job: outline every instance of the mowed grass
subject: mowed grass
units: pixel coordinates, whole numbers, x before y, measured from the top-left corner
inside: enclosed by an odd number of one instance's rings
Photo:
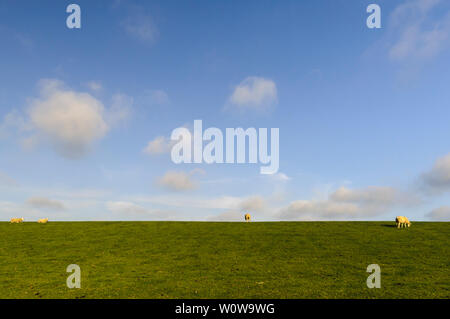
[[[450,260],[449,251],[450,223],[413,222],[410,229],[397,229],[393,222],[283,222],[261,223],[143,222],[51,222],[45,225],[34,223],[12,224],[0,222],[0,298],[450,298]],[[381,289],[368,289],[366,285],[367,274],[366,269],[369,264],[379,264],[381,268]],[[70,264],[78,264],[81,268],[81,289],[68,289],[66,267]]]

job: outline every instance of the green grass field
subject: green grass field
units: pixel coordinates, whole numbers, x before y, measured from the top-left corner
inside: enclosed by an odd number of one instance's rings
[[[393,222],[284,222],[262,223],[149,222],[51,222],[44,225],[33,223],[14,224],[0,223],[0,298],[450,298],[450,258],[449,253],[450,223],[414,222],[410,229],[396,229]],[[66,285],[66,266],[77,263],[81,268],[81,289],[68,289]],[[381,289],[367,289],[367,266],[374,263],[381,266]]]

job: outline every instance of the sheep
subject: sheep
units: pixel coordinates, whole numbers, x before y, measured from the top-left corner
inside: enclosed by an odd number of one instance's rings
[[[410,227],[411,224],[407,217],[403,216],[397,216],[396,218],[396,222],[397,228],[406,227]]]
[[[246,214],[245,215],[245,221],[248,222],[249,222],[251,217],[249,213],[248,213]]]
[[[11,218],[10,222],[13,223],[22,223],[24,220],[23,216],[22,218]]]
[[[45,219],[40,219],[36,222],[41,223],[43,224],[48,223],[48,218],[43,218]]]

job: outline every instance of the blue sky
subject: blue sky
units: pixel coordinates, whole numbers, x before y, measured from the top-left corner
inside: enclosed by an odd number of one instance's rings
[[[42,1],[7,1],[0,3],[0,220],[23,216],[27,221],[45,217],[58,220],[240,220],[247,210],[257,220],[393,220],[396,215],[405,215],[414,220],[450,220],[450,124],[450,90],[450,4],[445,0],[369,1]],[[280,128],[280,169],[276,175],[260,175],[259,164],[174,164],[170,157],[170,135],[173,129],[184,126],[191,130],[195,119],[202,119],[204,128]],[[366,7],[373,2],[381,7],[382,29],[368,29]],[[66,7],[73,2],[81,7],[81,29],[68,29]],[[239,88],[247,91],[248,98],[232,99]]]

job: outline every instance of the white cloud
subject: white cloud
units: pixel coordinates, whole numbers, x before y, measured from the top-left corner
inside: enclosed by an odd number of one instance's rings
[[[148,142],[147,146],[143,149],[143,152],[149,155],[158,155],[166,153],[170,153],[170,152],[172,148],[178,141],[179,140],[173,140],[170,138],[162,136],[159,136]],[[189,132],[189,136],[188,136],[183,133],[183,135],[182,139],[185,140],[189,140],[193,134],[192,129],[189,128],[188,125],[183,125],[182,127],[186,128]],[[191,144],[191,147],[193,147],[193,144]],[[193,143],[193,140],[190,142]]]
[[[204,175],[207,173],[203,169],[197,168],[187,173],[180,171],[169,171],[163,176],[157,180],[157,184],[162,187],[173,191],[184,191],[196,189],[198,187],[198,183],[192,177],[195,175]]]
[[[6,115],[1,126],[4,132],[6,127],[9,134],[14,130],[20,134],[29,134],[21,139],[21,144],[26,150],[37,146],[41,141],[49,141],[60,155],[69,158],[78,158],[84,155],[91,149],[95,142],[103,138],[111,128],[127,118],[131,111],[132,98],[122,95],[114,95],[110,108],[105,108],[102,102],[89,94],[68,89],[61,81],[52,79],[44,79],[39,82],[40,94],[39,98],[29,99],[29,106],[24,116],[17,111],[13,111]]]
[[[177,191],[185,191],[194,189],[198,186],[196,182],[192,180],[192,175],[184,172],[178,171],[168,171],[166,174],[157,180],[158,185],[170,190]]]
[[[350,189],[346,187],[341,187],[331,194],[330,198],[337,202],[360,202],[368,204],[383,205],[390,205],[394,204],[398,202],[405,197],[398,191],[391,187],[386,187],[370,186],[363,189]]]
[[[233,210],[231,211],[227,211],[219,214],[215,216],[211,216],[207,218],[207,220],[212,221],[221,221],[226,222],[239,221],[243,221],[244,219],[244,214],[241,212],[237,210]]]
[[[263,197],[258,195],[254,195],[240,200],[239,207],[241,210],[250,211],[262,212],[266,209],[268,205],[266,201]]]
[[[356,204],[350,203],[336,203],[332,201],[297,200],[292,202],[289,206],[281,210],[279,217],[283,220],[318,220],[327,219],[331,220],[343,218],[350,218],[371,216],[371,214],[364,214]]]
[[[413,61],[421,61],[435,57],[438,54],[448,45],[448,41],[450,34],[450,12],[445,13],[437,19],[435,14],[432,18],[430,12],[439,8],[443,1],[437,0],[416,0],[412,1],[408,1],[398,6],[393,12],[390,17],[390,30],[394,30],[393,39],[389,48],[389,57],[393,60],[404,62]]]
[[[238,85],[237,85],[229,99],[229,103],[239,109],[248,109],[259,110],[266,109],[276,104],[277,102],[277,88],[275,82],[269,79],[258,77],[248,77]]]
[[[192,209],[195,211],[205,210],[206,211],[217,210],[236,211],[240,211],[245,209],[260,212],[269,212],[270,210],[268,203],[262,196],[257,195],[241,197],[230,196],[208,197],[207,198],[197,197],[190,195],[183,195],[178,193],[177,194],[154,196],[135,196],[130,198],[132,201],[140,203],[148,203],[154,205],[181,208],[184,210],[188,210]]]
[[[450,221],[450,207],[448,206],[442,206],[442,207],[435,209],[428,213],[426,216],[427,217],[433,220],[440,221]]]
[[[419,202],[416,198],[411,195],[402,192],[390,187],[379,187],[371,186],[366,188],[353,190],[345,187],[340,188],[334,192],[325,200],[299,200],[291,202],[287,207],[281,209],[278,214],[281,219],[290,220],[336,220],[349,218],[353,219],[373,217],[386,212],[398,205],[409,205]]]
[[[164,137],[165,136],[159,136],[154,139],[154,140],[150,141],[144,149],[143,151],[147,154],[151,155],[169,153],[172,147],[176,141],[173,141]]]
[[[30,121],[37,131],[49,139],[56,148],[59,153],[68,158],[76,158],[84,155],[95,141],[100,139],[105,136],[109,128],[104,119],[104,107],[102,103],[87,93],[80,93],[66,89],[62,85],[59,81],[49,80],[44,80],[41,84],[41,97],[37,99],[32,100],[31,105],[28,111]]]
[[[437,159],[434,165],[431,170],[421,175],[421,180],[422,184],[425,188],[425,190],[435,192],[441,192],[450,190],[450,154]]]
[[[37,208],[45,209],[60,210],[64,210],[65,208],[64,204],[61,202],[56,200],[52,200],[44,197],[34,197],[27,199],[26,203],[31,206]]]
[[[191,196],[179,195],[176,196],[172,195],[168,196],[166,195],[164,196],[160,196],[144,197],[140,196],[134,197],[134,200],[140,202],[152,203],[152,204],[168,206],[175,207],[187,208],[206,209],[235,209],[239,206],[236,205],[242,200],[238,197],[228,196],[224,196],[212,198],[196,198]]]
[[[205,175],[206,173],[207,172],[203,169],[199,168],[194,168],[196,169],[192,169],[189,173],[191,176],[196,175]]]
[[[282,182],[286,182],[292,179],[290,178],[292,177],[290,177],[283,173],[279,172],[280,173],[270,175],[268,175],[276,181]]]
[[[240,221],[244,220],[244,214],[248,213],[252,214],[257,213],[261,216],[262,215],[267,215],[268,211],[270,210],[268,202],[260,195],[254,195],[250,196],[241,198],[230,198],[231,200],[226,207],[228,210],[217,215],[207,217],[207,220],[216,221]],[[220,201],[224,201],[221,198]]]

